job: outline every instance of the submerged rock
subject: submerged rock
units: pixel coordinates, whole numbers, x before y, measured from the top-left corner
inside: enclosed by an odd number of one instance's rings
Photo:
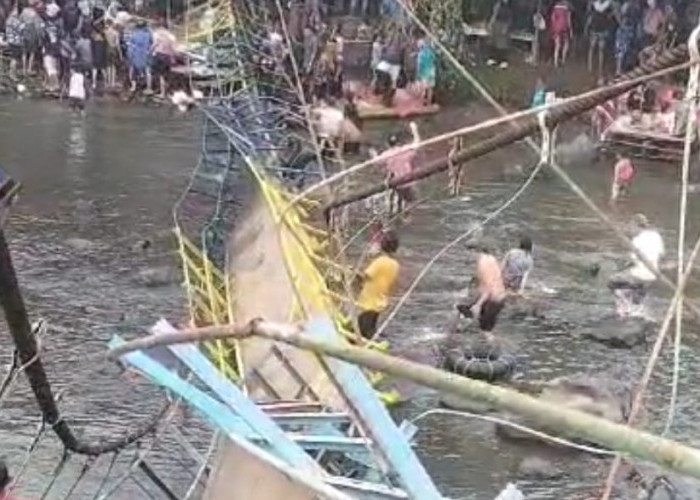
[[[98,245],[94,242],[86,239],[78,238],[70,238],[65,241],[66,245],[77,251],[83,252],[88,251],[94,250]]]
[[[518,468],[518,473],[519,477],[535,479],[555,479],[563,476],[564,472],[560,469],[551,461],[541,457],[535,455],[524,458]]]
[[[585,412],[620,424],[625,421],[631,401],[631,390],[614,378],[605,376],[574,375],[555,379],[545,384],[537,398],[562,408],[571,409]],[[539,441],[553,446],[552,441],[545,440],[532,434],[521,431],[505,425],[496,424],[496,432],[502,437],[514,440],[529,440]],[[510,419],[535,429],[553,435],[561,435],[561,433],[537,424],[514,417]]]
[[[584,326],[580,331],[581,337],[596,341],[613,348],[632,348],[636,346],[646,344],[647,335],[653,332],[656,324],[643,318],[629,318],[623,319],[612,316],[609,316],[598,321],[592,322]]]
[[[157,287],[170,285],[179,282],[180,278],[179,273],[176,269],[168,266],[161,266],[159,267],[145,268],[138,272],[137,277],[137,282],[146,287]]]

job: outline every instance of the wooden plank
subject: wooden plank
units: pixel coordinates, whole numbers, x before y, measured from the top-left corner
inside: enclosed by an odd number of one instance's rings
[[[323,357],[331,370],[334,378],[363,424],[363,429],[372,440],[398,477],[404,490],[413,498],[424,500],[435,500],[443,498],[415,454],[402,432],[396,425],[379,399],[361,369],[354,365],[331,357]],[[344,342],[336,333],[332,321],[326,317],[317,317],[306,324],[305,331],[314,338],[330,342]]]
[[[279,456],[289,463],[304,470],[315,471],[319,468],[318,464],[298,446],[288,439],[284,432],[236,386],[224,377],[202,353],[192,343],[169,346],[170,351],[182,362],[234,412],[244,420],[250,429],[267,441]],[[151,333],[158,334],[176,332],[175,328],[162,318],[151,329]]]

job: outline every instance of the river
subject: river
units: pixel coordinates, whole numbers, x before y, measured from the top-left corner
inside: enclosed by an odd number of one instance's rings
[[[184,295],[178,284],[148,289],[137,281],[137,272],[145,267],[178,264],[169,230],[172,226],[172,206],[188,180],[198,152],[197,119],[161,109],[104,104],[91,107],[83,119],[56,102],[4,101],[0,105],[0,164],[25,186],[7,229],[19,278],[32,318],[44,317],[51,327],[42,344],[42,356],[56,391],[63,391],[62,411],[89,436],[116,430],[149,416],[158,409],[154,387],[120,374],[115,366],[96,365],[89,357],[102,350],[112,334],[143,331],[161,315],[178,320],[186,313]],[[550,177],[538,180],[507,212],[485,228],[505,251],[526,230],[535,240],[536,269],[531,279],[535,288],[545,285],[557,292],[549,300],[551,317],[578,324],[610,313],[612,302],[602,279],[591,279],[581,272],[580,259],[624,260],[625,250],[560,181]],[[495,437],[492,424],[449,416],[433,416],[419,422],[418,451],[442,491],[451,498],[490,499],[507,481],[515,479],[517,466],[526,450]],[[416,210],[402,234],[402,291],[432,254],[510,196],[522,181],[504,173],[503,167],[528,157],[514,147],[475,163],[468,171],[462,198],[447,199],[440,184],[421,188],[435,193],[435,199]],[[631,381],[640,375],[647,354],[641,349],[620,352],[575,337],[570,330],[511,320],[506,315],[497,328],[525,360],[521,370],[527,379],[546,379],[573,372],[608,372]],[[418,359],[428,359],[437,343],[457,293],[467,285],[469,257],[461,244],[439,260],[400,312],[389,336],[396,349]],[[663,229],[669,262],[675,261],[677,214],[677,169],[667,165],[641,164],[630,200],[612,209],[607,203],[610,164],[574,160],[565,162],[565,169],[620,223],[640,210]],[[37,427],[38,412],[24,379],[20,379],[0,408],[0,451],[16,470]],[[582,468],[575,456],[562,462],[570,477],[554,481],[519,481],[528,499],[583,498],[603,483],[606,461],[596,461]],[[690,346],[683,346],[678,410],[672,436],[700,446],[693,424],[698,412],[692,375],[700,369],[700,359]],[[20,484],[22,495],[38,498],[43,494],[62,452],[57,440],[49,433],[40,443]],[[149,454],[149,463],[182,495],[190,481],[194,463],[173,458],[183,451],[168,436]],[[666,349],[652,383],[648,426],[657,431],[663,426],[671,378],[672,353]],[[101,457],[74,493],[74,498],[93,498],[111,458]],[[412,401],[396,412],[399,417],[412,417],[437,404],[434,392],[415,390]],[[80,459],[70,459],[49,498],[62,498],[83,466]],[[192,420],[188,430],[202,453],[210,436],[188,412],[175,418]],[[661,316],[669,295],[657,285],[651,305],[655,315]],[[131,479],[113,498],[138,498],[144,495]],[[124,473],[134,451],[119,457],[111,477]],[[0,337],[5,362],[10,360],[6,334]],[[139,472],[136,479],[153,494],[155,490]],[[693,239],[699,224],[692,219],[688,238]],[[444,128],[444,124],[428,121],[426,128]],[[694,344],[693,329],[688,328],[689,343]],[[691,214],[698,207],[691,199]]]

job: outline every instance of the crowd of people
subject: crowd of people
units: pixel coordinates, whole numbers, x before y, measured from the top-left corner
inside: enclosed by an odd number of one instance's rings
[[[550,6],[544,2],[533,18],[533,26],[536,36],[539,56],[550,52],[555,67],[566,63],[570,48],[575,38],[581,38],[587,45],[587,65],[589,71],[604,74],[607,61],[614,61],[615,70],[617,74],[637,65],[639,59],[652,57],[664,49],[675,44],[688,32],[684,22],[685,5],[679,1],[669,0],[589,0],[584,9],[577,3],[567,0],[556,0]],[[511,0],[498,0],[494,12],[492,24],[500,19],[507,26],[510,21],[508,12]]]
[[[151,94],[156,88],[164,99],[169,91],[170,70],[178,57],[177,40],[162,21],[149,20],[130,12],[116,0],[112,1],[107,8],[69,0],[60,6],[52,0],[46,3],[41,0],[18,0],[5,22],[2,46],[9,62],[7,69],[10,79],[21,81],[27,77],[38,76],[42,78],[45,90],[50,93],[68,96],[78,101],[84,100],[90,90],[105,89],[112,90],[127,89],[133,92],[139,89]]]

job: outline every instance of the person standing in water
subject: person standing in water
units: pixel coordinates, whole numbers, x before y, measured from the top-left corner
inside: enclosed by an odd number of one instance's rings
[[[616,156],[616,162],[614,166],[613,177],[611,192],[611,201],[615,201],[622,195],[626,195],[628,192],[632,182],[635,172],[634,166],[629,158],[625,157],[618,153]]]
[[[504,285],[507,290],[514,293],[521,294],[524,290],[529,275],[533,268],[534,264],[532,253],[533,244],[531,238],[527,236],[523,236],[520,240],[518,248],[511,249],[506,255],[502,264],[502,272]]]
[[[402,149],[406,146],[400,144],[397,135],[392,134],[387,141],[389,147],[380,157],[383,161],[386,172],[386,178],[387,182],[401,179],[411,175],[414,167],[413,163],[415,158],[416,153],[416,149]],[[400,213],[404,208],[406,204],[413,203],[417,197],[417,190],[414,183],[408,183],[395,187],[393,197],[399,198],[397,203],[390,202],[390,213]],[[411,122],[410,127],[412,135],[412,144],[419,144],[421,139],[416,122]],[[374,158],[377,154],[375,150],[370,149],[370,155]]]
[[[69,92],[68,92],[70,108],[83,114],[84,113],[86,97],[87,97],[85,78],[83,68],[78,64],[74,64],[71,73],[69,84]]]
[[[496,324],[498,316],[503,308],[505,299],[507,295],[500,264],[495,256],[488,249],[483,249],[477,256],[475,278],[477,286],[477,294],[474,300],[466,303],[457,305],[457,310],[466,317],[478,320],[481,331],[485,333],[488,340],[493,340],[492,331]]]
[[[632,316],[643,316],[645,312],[644,302],[650,285],[657,279],[655,273],[658,272],[659,262],[665,251],[664,242],[659,232],[650,226],[649,222],[643,214],[636,214],[634,223],[638,232],[632,241],[633,246],[641,253],[653,268],[649,268],[634,252],[631,256],[632,263],[630,267],[612,276],[608,283],[609,288],[615,296],[616,310],[618,317],[624,318]]]
[[[362,285],[357,301],[359,312],[357,319],[358,327],[361,335],[367,339],[371,339],[376,333],[378,317],[388,306],[390,296],[396,284],[400,268],[399,263],[395,256],[399,246],[399,240],[397,235],[394,231],[388,230],[381,235],[380,246],[381,252],[369,264],[360,277]]]

